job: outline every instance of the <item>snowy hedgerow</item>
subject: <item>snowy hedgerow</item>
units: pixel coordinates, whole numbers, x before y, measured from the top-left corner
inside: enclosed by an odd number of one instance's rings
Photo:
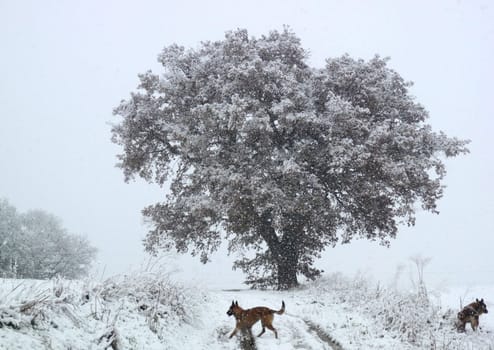
[[[125,276],[116,276],[99,283],[91,280],[79,281],[72,281],[57,279],[47,281],[0,279],[0,349],[11,349],[20,344],[27,349],[72,349],[76,350],[97,349],[164,349],[173,336],[169,333],[188,324],[192,330],[203,315],[199,316],[208,300],[208,295],[173,282],[166,273],[136,272]]]

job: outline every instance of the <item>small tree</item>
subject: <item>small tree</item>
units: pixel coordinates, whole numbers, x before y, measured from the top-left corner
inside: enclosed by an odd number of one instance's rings
[[[428,113],[407,93],[410,84],[386,66],[386,59],[356,60],[346,56],[328,60],[324,69],[307,66],[307,54],[294,34],[287,29],[257,38],[249,37],[246,30],[228,32],[222,41],[202,43],[198,49],[187,50],[177,45],[166,47],[158,58],[165,71],[161,76],[150,72],[141,75],[139,89],[113,112],[124,119],[112,127],[113,141],[124,148],[118,162],[128,181],[136,175],[162,186],[172,183],[166,201],[145,208],[143,212],[152,225],[144,245],[149,252],[174,248],[180,252],[190,251],[204,262],[226,237],[229,242],[229,251],[245,252],[247,247],[255,252],[255,256],[244,256],[233,265],[248,273],[248,283],[254,286],[271,285],[287,288],[297,285],[297,273],[312,279],[320,273],[312,265],[324,247],[347,242],[358,236],[388,244],[395,237],[399,223],[415,224],[415,205],[420,202],[423,209],[436,212],[436,202],[442,196],[445,168],[440,155],[450,157],[467,152],[466,142],[435,132],[425,122]]]

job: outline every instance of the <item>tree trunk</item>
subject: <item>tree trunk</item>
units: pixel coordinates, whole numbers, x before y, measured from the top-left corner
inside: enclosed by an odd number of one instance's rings
[[[297,273],[297,268],[298,260],[295,252],[290,252],[293,254],[287,254],[286,253],[279,257],[277,264],[278,273],[277,280],[277,288],[281,290],[286,290],[298,286]]]
[[[294,215],[291,216],[288,224],[283,233],[283,238],[279,240],[272,225],[271,211],[266,211],[260,218],[260,225],[258,231],[267,244],[276,264],[277,272],[276,276],[277,280],[277,289],[284,290],[298,286],[297,272],[299,256],[300,234],[303,229],[300,224],[301,221],[295,221],[294,218],[299,218]]]
[[[279,246],[277,258],[278,276],[278,289],[289,289],[298,286],[297,276],[299,255],[299,237],[301,231],[296,227],[292,226],[289,228],[285,229],[282,239]]]

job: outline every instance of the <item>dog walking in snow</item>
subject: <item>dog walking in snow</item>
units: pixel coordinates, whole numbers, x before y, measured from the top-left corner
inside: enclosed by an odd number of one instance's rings
[[[255,307],[250,309],[244,310],[238,305],[238,301],[233,301],[227,313],[228,316],[234,316],[236,320],[236,324],[235,328],[229,337],[232,338],[240,329],[246,329],[250,332],[253,325],[260,320],[262,326],[262,330],[258,337],[265,333],[265,328],[267,328],[274,332],[276,338],[278,338],[277,330],[273,327],[272,323],[274,318],[274,314],[282,315],[285,310],[285,304],[283,300],[281,310],[277,311],[273,310],[266,307]]]
[[[487,315],[488,311],[483,299],[480,300],[476,299],[476,301],[466,306],[458,313],[457,318],[458,319],[457,324],[457,330],[460,332],[465,332],[466,323],[470,323],[473,331],[477,329],[479,325],[479,316],[484,313]]]

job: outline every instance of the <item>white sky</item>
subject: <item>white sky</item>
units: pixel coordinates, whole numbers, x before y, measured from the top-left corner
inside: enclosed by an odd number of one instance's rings
[[[21,211],[40,208],[58,216],[70,232],[85,235],[99,248],[100,271],[105,268],[106,273],[121,273],[138,266],[142,258],[142,239],[146,232],[140,213],[141,208],[164,197],[161,189],[142,182],[124,184],[122,172],[114,167],[119,149],[110,142],[110,122],[117,121],[111,110],[137,86],[137,74],[150,69],[160,71],[155,58],[163,47],[174,42],[189,47],[196,47],[200,41],[222,39],[225,31],[245,27],[251,35],[259,36],[288,23],[302,40],[303,46],[311,52],[311,65],[322,66],[326,58],[348,53],[353,57],[369,58],[377,54],[391,57],[390,65],[406,79],[416,82],[412,92],[430,113],[429,123],[437,130],[443,130],[450,136],[471,139],[471,154],[448,161],[445,196],[439,203],[440,215],[420,214],[416,226],[402,230],[390,249],[363,242],[328,250],[318,265],[329,271],[370,271],[378,278],[391,275],[398,263],[407,263],[409,256],[419,253],[434,258],[428,270],[429,276],[454,282],[465,278],[474,283],[494,282],[494,250],[493,145],[494,20],[493,4],[489,0],[395,1],[286,1],[108,1],[0,0],[0,194]],[[242,275],[230,271],[230,260],[217,254],[212,265],[205,267],[188,258],[179,259],[184,276],[194,275],[215,282],[220,270],[233,281],[241,281]]]

